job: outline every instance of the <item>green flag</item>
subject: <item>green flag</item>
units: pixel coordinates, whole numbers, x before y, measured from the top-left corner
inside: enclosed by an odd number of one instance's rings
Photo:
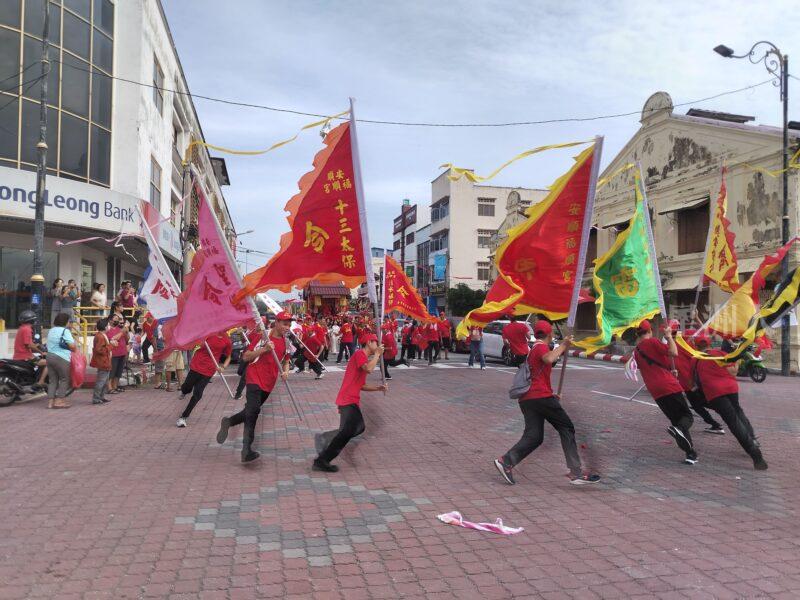
[[[639,182],[636,183],[636,208],[626,230],[618,234],[615,242],[605,255],[595,260],[593,282],[597,297],[596,304],[599,335],[578,341],[574,344],[591,353],[611,343],[612,336],[617,335],[660,313],[660,292],[649,250],[648,224]]]

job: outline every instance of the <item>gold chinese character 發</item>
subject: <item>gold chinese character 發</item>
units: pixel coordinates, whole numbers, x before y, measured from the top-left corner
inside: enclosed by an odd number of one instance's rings
[[[304,247],[308,247],[311,246],[315,252],[322,253],[324,249],[325,241],[329,239],[329,235],[325,230],[320,227],[313,225],[311,221],[306,221],[306,237]]]

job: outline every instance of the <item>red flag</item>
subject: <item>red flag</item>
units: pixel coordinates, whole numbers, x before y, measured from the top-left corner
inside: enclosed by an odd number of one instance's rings
[[[318,280],[323,283],[343,283],[351,289],[366,281],[365,257],[362,230],[366,223],[361,223],[351,133],[351,123],[345,122],[329,132],[324,140],[325,148],[316,155],[313,170],[302,177],[299,182],[300,191],[285,205],[291,230],[281,236],[279,252],[264,266],[244,277],[244,287],[235,300],[269,289],[277,289],[288,293],[293,286],[303,288],[310,280]]]
[[[400,266],[394,259],[386,254],[384,273],[384,313],[397,311],[421,322],[432,322],[436,319],[428,311],[418,292]]]
[[[225,246],[227,242],[221,234],[216,217],[210,207],[203,189],[195,177],[192,183],[199,202],[198,213],[198,234],[200,246],[193,259],[191,273],[185,278],[184,289],[178,298],[177,316],[166,322],[163,327],[165,349],[160,355],[175,349],[191,349],[210,335],[235,327],[253,319],[251,307],[246,300],[236,304],[232,303],[232,298],[240,289],[237,271]]]

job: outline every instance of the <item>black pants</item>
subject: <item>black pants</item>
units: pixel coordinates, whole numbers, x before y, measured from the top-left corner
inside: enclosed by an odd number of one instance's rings
[[[713,427],[721,428],[721,426],[719,422],[715,420],[706,407],[708,406],[705,398],[701,392],[697,391],[688,391],[686,395],[691,407],[703,420],[707,424]]]
[[[533,451],[541,445],[544,435],[544,425],[545,421],[551,424],[558,432],[568,467],[573,475],[578,476],[582,474],[580,460],[577,449],[574,425],[556,397],[520,401],[519,405],[524,417],[525,428],[521,438],[503,457],[503,462],[508,465],[513,466],[518,464]]]
[[[434,354],[433,359],[435,362],[439,360],[440,353],[442,348],[442,346],[441,342],[436,342],[434,348]]]
[[[401,359],[405,359],[406,357],[410,359],[414,357],[411,356],[411,348],[410,344],[404,342],[404,343],[401,344]]]
[[[344,354],[346,359],[348,359],[354,354],[355,350],[355,342],[347,342],[349,343],[340,342],[340,346],[337,358],[337,363],[340,363]]]
[[[240,377],[237,387],[235,395],[237,397],[241,396],[244,390],[246,383],[246,371],[249,363],[245,362],[240,357],[240,361],[237,369],[237,373]]]
[[[202,398],[204,390],[212,377],[206,376],[190,369],[184,381],[181,385],[181,393],[187,395],[191,392],[191,397],[186,407],[180,417],[185,419],[189,417],[193,409]]]
[[[244,423],[242,455],[245,455],[251,451],[254,440],[256,424],[263,404],[269,396],[270,392],[264,391],[255,384],[247,384],[246,399],[245,405],[243,409],[230,417],[230,425],[233,426]]]
[[[152,346],[149,336],[145,338],[145,339],[141,346],[143,358],[143,363],[148,364],[150,361],[149,351]]]
[[[340,426],[338,432],[333,438],[328,445],[319,455],[318,460],[325,462],[329,462],[336,458],[350,440],[364,432],[365,426],[364,420],[361,412],[359,406],[354,404],[339,407],[340,419]]]
[[[450,351],[451,347],[451,342],[450,338],[442,338],[441,343],[441,350],[444,350],[446,353]],[[438,355],[437,358],[438,360]]]
[[[318,360],[312,361],[306,358],[304,354],[301,353],[299,357],[296,358],[295,363],[296,367],[301,371],[305,371],[305,362],[308,361],[309,363],[309,368],[318,375],[322,373],[322,366]]]
[[[439,341],[431,341],[428,346],[426,350],[426,355],[429,364],[433,364],[438,358],[439,348]]]
[[[663,413],[669,420],[671,424],[680,430],[685,436],[689,442],[693,445],[690,433],[690,429],[693,423],[693,417],[683,393],[676,393],[655,399],[656,403]]]
[[[390,377],[388,369],[389,366],[395,367],[399,365],[408,364],[405,359],[399,359],[395,358],[391,359],[386,359],[385,356],[383,360],[384,374],[385,377]]]
[[[509,352],[510,360],[510,365],[515,367],[519,367],[526,359],[527,355],[522,354],[522,355]]]
[[[737,393],[722,396],[715,398],[709,403],[712,409],[716,411],[721,417],[742,447],[753,459],[757,459],[761,458],[761,452],[758,444],[755,438],[753,427],[744,413],[740,405]]]

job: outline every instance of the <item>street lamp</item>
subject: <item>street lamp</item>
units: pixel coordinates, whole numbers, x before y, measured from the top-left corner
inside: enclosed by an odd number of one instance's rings
[[[783,168],[782,173],[783,195],[782,218],[782,245],[788,244],[789,236],[788,174],[789,150],[788,127],[788,56],[784,54],[772,43],[768,41],[759,41],[753,45],[747,53],[736,55],[732,49],[724,45],[718,45],[713,51],[726,58],[747,58],[751,63],[756,64],[762,62],[769,73],[778,79],[774,84],[780,88],[780,97],[783,103]],[[783,317],[781,325],[781,373],[785,376],[790,375],[790,331],[789,318],[788,314]],[[781,264],[781,277],[783,281],[789,273],[788,253],[784,257]]]

